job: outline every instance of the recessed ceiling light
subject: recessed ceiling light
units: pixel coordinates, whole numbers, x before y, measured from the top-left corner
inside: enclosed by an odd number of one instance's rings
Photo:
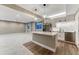
[[[35,18],[35,20],[38,20],[38,18]]]
[[[44,18],[48,17],[46,16],[48,15],[43,15]]]
[[[37,11],[36,7],[34,10]]]

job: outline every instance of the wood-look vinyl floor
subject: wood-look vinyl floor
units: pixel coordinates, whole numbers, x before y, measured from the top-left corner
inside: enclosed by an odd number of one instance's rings
[[[36,55],[78,55],[79,53],[78,49],[75,44],[65,42],[61,41],[58,41],[58,43],[57,48],[55,53],[54,53],[51,51],[40,46],[32,42],[25,43],[24,46],[28,49],[33,53]]]
[[[76,45],[74,43],[66,42],[59,40],[58,43],[57,50],[56,48],[56,53],[54,54],[59,55],[78,55],[78,49]]]
[[[50,55],[55,54],[53,52],[40,46],[32,42],[27,42],[29,43],[25,43],[24,46],[30,50],[30,51],[36,55]]]

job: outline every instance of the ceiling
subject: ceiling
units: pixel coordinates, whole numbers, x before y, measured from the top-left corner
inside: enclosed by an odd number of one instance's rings
[[[59,13],[67,11],[66,10],[65,4],[46,4],[46,6],[43,6],[43,4],[17,4],[27,10],[29,10],[33,12],[43,16],[44,15],[48,16]],[[37,9],[36,11],[34,10]]]
[[[28,17],[30,16],[26,14],[12,9],[2,5],[0,5],[0,20],[12,21],[25,23],[32,21],[34,21],[32,17]]]
[[[43,19],[43,16],[49,16],[63,12],[65,12],[66,11],[65,4],[46,4],[46,6],[43,6],[43,4],[15,4],[17,5],[13,4],[9,5],[11,4],[6,4],[4,5],[0,5],[0,20],[14,21],[19,22],[27,23],[28,22],[36,21],[35,18],[39,18]]]

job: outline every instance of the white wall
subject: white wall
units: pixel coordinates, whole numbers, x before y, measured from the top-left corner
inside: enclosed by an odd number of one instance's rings
[[[67,15],[73,14],[77,13],[76,12],[79,8],[79,4],[68,4],[67,3],[66,8]]]
[[[52,25],[52,27],[56,27],[56,23],[59,22],[65,22],[66,21],[66,17],[57,17],[59,18],[50,19],[46,20],[47,23],[51,23]]]
[[[76,29],[77,26],[76,25],[76,21],[72,21],[68,22],[61,22],[56,24],[57,26],[56,27],[60,28],[61,32],[76,32],[77,27]]]
[[[69,21],[67,22],[71,21],[75,21],[75,14],[71,14],[66,16],[66,21]]]
[[[75,15],[76,25],[76,29],[77,27],[76,32],[77,32],[76,35],[76,43],[79,48],[79,10]]]
[[[18,33],[26,31],[25,30],[25,25],[21,23],[8,22],[4,21],[0,21],[0,35],[2,33],[6,34],[7,33]]]
[[[76,26],[76,43],[79,48],[79,30],[78,32],[79,28],[79,4],[68,4],[67,6],[66,4],[66,9],[67,15],[72,15],[74,16],[72,17],[67,18],[71,20],[72,20],[73,17],[74,17],[75,22],[76,20],[76,25],[73,26]]]

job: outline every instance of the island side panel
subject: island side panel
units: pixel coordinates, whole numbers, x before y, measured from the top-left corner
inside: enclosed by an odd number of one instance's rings
[[[55,49],[56,47],[56,39],[55,41],[56,37],[55,39],[56,35],[51,36],[49,35],[45,35],[33,33],[33,41],[38,42],[39,43],[52,49]]]

